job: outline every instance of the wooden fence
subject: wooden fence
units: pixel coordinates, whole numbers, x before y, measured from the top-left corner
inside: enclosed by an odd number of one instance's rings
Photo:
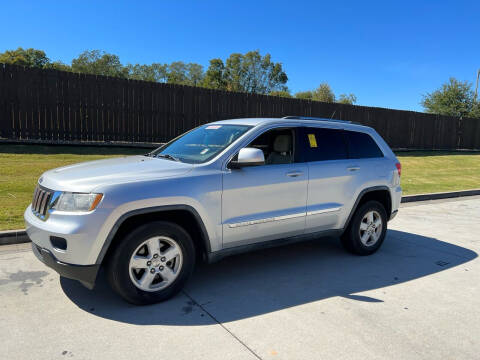
[[[193,87],[122,79],[0,64],[0,138],[26,140],[43,140],[53,142],[75,141],[114,142],[164,142],[198,125],[221,119],[248,117],[282,117],[288,115],[320,117],[354,121],[375,128],[393,148],[416,149],[480,149],[480,119],[458,118],[414,112],[370,107],[335,104],[251,94],[229,92]]]

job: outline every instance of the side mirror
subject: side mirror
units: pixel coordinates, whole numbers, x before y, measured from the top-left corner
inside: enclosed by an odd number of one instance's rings
[[[259,149],[255,148],[242,148],[239,152],[236,161],[231,160],[230,165],[231,168],[237,169],[248,166],[252,166],[263,165],[265,164],[265,160],[263,151]]]

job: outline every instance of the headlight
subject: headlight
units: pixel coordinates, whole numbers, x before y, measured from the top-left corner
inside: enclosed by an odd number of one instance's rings
[[[72,193],[68,192],[62,192],[58,197],[52,205],[52,210],[76,212],[85,212],[89,211],[94,210],[103,197],[103,194]]]

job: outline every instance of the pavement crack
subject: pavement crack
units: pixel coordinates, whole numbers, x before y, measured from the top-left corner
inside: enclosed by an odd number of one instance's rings
[[[218,320],[208,311],[203,307],[203,305],[194,300],[192,296],[191,296],[184,290],[182,290],[182,293],[187,297],[188,297],[193,304],[198,307],[204,312],[214,321],[219,325],[235,339],[253,355],[259,360],[263,360],[259,355],[244,342]]]

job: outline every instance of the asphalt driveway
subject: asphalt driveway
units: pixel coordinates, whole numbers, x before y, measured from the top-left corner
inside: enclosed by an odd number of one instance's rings
[[[471,359],[480,357],[480,210],[480,197],[468,199],[402,207],[396,219],[391,222],[385,245],[377,254],[369,257],[359,257],[345,253],[336,239],[324,239],[232,257],[215,264],[200,266],[182,294],[165,303],[144,307],[130,306],[112,294],[102,275],[94,291],[89,291],[76,282],[62,278],[36,260],[28,245],[0,246],[0,359],[138,359],[142,358],[171,359],[394,359],[420,358]]]

